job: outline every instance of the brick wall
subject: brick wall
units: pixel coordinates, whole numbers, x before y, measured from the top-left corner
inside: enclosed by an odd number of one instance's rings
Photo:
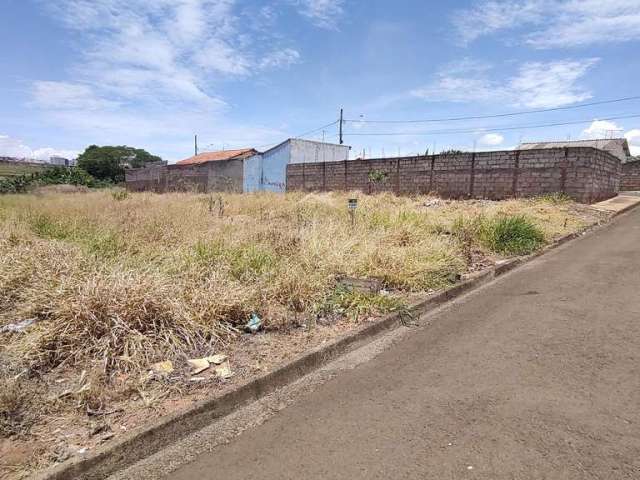
[[[550,149],[484,152],[397,158],[388,158],[320,163],[292,164],[287,166],[287,190],[323,191],[332,190],[359,190],[366,193],[388,191],[400,194],[432,193],[451,198],[477,198],[498,199],[533,196],[547,193],[564,192],[580,202],[590,203],[614,196],[618,191],[620,175],[620,160],[609,153],[589,147],[571,147]]]
[[[215,191],[228,192],[242,192],[243,166],[243,159],[219,161],[192,165],[148,165],[143,168],[125,170],[125,180],[127,189],[131,191],[152,191],[160,193],[170,191],[180,191],[211,192]]]
[[[635,161],[622,164],[622,172],[620,186],[620,190],[625,191],[636,191],[640,190],[640,160]]]

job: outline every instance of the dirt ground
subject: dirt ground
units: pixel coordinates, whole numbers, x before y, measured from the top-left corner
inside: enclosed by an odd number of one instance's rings
[[[15,363],[3,357],[4,353],[0,349],[0,376],[18,378],[21,391],[17,397],[30,408],[18,413],[19,425],[4,425],[5,430],[15,429],[9,437],[0,439],[0,478],[24,478],[36,471],[87,451],[143,424],[151,416],[156,417],[183,409],[207,396],[233,389],[238,383],[270,370],[297,355],[356,328],[364,322],[373,321],[374,317],[362,317],[356,321],[338,316],[327,316],[312,324],[302,319],[289,328],[269,328],[256,334],[242,333],[215,351],[200,352],[205,356],[222,353],[228,357],[233,376],[225,380],[216,375],[213,367],[191,376],[186,357],[174,362],[174,371],[166,375],[156,373],[142,379],[136,374],[121,373],[111,379],[107,389],[103,383],[104,365],[98,360],[87,362],[84,368],[60,366],[46,373],[12,369]],[[595,211],[585,206],[567,206],[565,214],[575,222],[587,225],[605,221],[610,214]],[[501,256],[488,254],[486,250],[471,250],[466,273],[473,273],[492,266]],[[410,301],[429,293],[392,292]],[[22,333],[2,333],[5,337]],[[473,202],[469,204],[482,204],[482,201]]]
[[[640,479],[640,297],[637,292],[640,275],[640,210],[635,210],[610,226],[544,256],[422,319],[422,328],[412,329],[372,360],[338,374],[255,427],[183,464],[167,467],[166,477],[173,480],[234,479],[457,479],[509,480],[520,479]],[[138,475],[140,479],[161,477]]]

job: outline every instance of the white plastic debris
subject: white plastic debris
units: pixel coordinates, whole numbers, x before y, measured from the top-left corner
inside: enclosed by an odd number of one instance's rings
[[[21,332],[28,327],[36,322],[36,318],[30,318],[32,319],[27,319],[19,322],[13,323],[6,325],[0,327],[0,333],[17,333]]]
[[[254,313],[253,312],[250,319],[245,326],[245,331],[249,333],[257,333],[262,327],[262,319],[259,317]]]

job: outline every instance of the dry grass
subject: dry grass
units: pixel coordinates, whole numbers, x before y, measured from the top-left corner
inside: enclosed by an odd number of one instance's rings
[[[27,430],[32,419],[29,410],[29,404],[30,399],[26,388],[20,381],[13,379],[0,378],[0,438],[6,438],[23,433]]]
[[[0,196],[0,326],[32,319],[35,323],[19,333],[0,333],[0,437],[9,435],[17,446],[30,444],[29,427],[41,432],[53,430],[50,419],[66,419],[58,445],[47,445],[38,461],[51,462],[57,449],[68,451],[66,430],[82,421],[85,425],[74,434],[86,442],[97,412],[121,411],[118,421],[134,412],[163,405],[170,388],[174,399],[191,390],[186,359],[221,351],[234,352],[234,368],[248,376],[288,354],[305,348],[305,333],[316,343],[349,327],[349,323],[405,308],[404,299],[411,293],[434,291],[455,282],[462,274],[491,263],[506,248],[495,239],[512,240],[511,230],[494,233],[495,225],[512,225],[509,219],[518,218],[516,233],[533,232],[545,242],[601,220],[602,214],[559,197],[499,202],[481,201],[444,201],[430,197],[400,198],[386,194],[367,196],[359,194],[258,194],[254,195],[128,194],[119,190],[84,193],[46,193]],[[338,276],[379,279],[389,292],[385,295],[346,290],[337,283]],[[173,360],[177,373],[156,383],[142,374],[154,361]],[[241,337],[237,334],[253,312],[259,315],[274,335]],[[359,196],[355,227],[351,224],[345,203],[349,197]],[[299,325],[317,325],[321,327],[290,330]],[[534,249],[539,243],[515,243]]]
[[[399,198],[389,195],[361,196],[355,227],[351,227],[346,207],[347,195],[334,194],[246,195],[224,195],[222,213],[208,196],[188,194],[117,194],[97,192],[86,194],[62,194],[11,196],[0,197],[0,325],[33,317],[39,322],[27,334],[13,338],[12,347],[36,369],[45,370],[62,365],[82,365],[88,360],[103,362],[107,371],[141,370],[159,359],[196,354],[229,339],[254,311],[264,318],[269,328],[287,327],[299,317],[321,311],[334,293],[337,275],[380,278],[389,290],[428,291],[444,287],[469,268],[470,250],[490,255],[480,240],[460,234],[459,224],[502,215],[526,215],[548,238],[580,228],[593,219],[575,214],[578,207],[571,203],[540,200],[441,202],[437,206],[425,207],[430,198]]]

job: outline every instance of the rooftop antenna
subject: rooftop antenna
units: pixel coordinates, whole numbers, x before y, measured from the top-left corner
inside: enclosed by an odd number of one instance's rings
[[[197,157],[198,153],[198,149],[197,135],[197,133],[194,138],[194,148],[195,154]]]

